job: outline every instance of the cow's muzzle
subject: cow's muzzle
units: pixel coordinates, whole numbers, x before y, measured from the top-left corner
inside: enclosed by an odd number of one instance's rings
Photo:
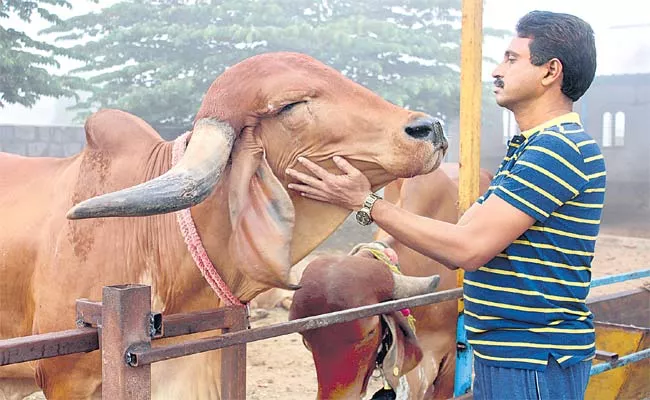
[[[416,139],[430,141],[437,148],[446,151],[448,147],[448,142],[443,129],[442,124],[438,119],[428,116],[426,117],[420,117],[408,123],[405,129],[405,133],[409,136]]]

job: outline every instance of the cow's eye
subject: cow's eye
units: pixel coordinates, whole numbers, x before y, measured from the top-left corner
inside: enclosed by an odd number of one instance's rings
[[[285,113],[291,111],[294,107],[298,105],[307,102],[305,101],[297,101],[299,102],[295,102],[287,104],[288,105],[283,106],[279,112],[280,114]]]

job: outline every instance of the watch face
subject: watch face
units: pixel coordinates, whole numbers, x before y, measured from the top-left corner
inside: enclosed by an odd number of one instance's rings
[[[364,225],[369,225],[372,221],[369,214],[364,210],[357,211],[356,218],[356,219],[359,224]]]

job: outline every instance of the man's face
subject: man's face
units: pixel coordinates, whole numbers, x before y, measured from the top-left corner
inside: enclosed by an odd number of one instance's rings
[[[521,104],[537,98],[543,93],[543,87],[540,82],[546,73],[544,66],[536,66],[531,63],[529,45],[531,39],[525,38],[515,37],[511,42],[508,48],[505,52],[502,62],[492,71],[492,76],[495,78],[494,89],[497,104],[511,110]]]

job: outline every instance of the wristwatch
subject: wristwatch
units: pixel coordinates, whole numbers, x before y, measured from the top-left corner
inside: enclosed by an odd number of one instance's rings
[[[359,224],[365,226],[370,225],[373,221],[371,215],[371,211],[374,203],[378,200],[382,198],[371,192],[366,198],[362,207],[359,211],[356,212],[356,219]]]

